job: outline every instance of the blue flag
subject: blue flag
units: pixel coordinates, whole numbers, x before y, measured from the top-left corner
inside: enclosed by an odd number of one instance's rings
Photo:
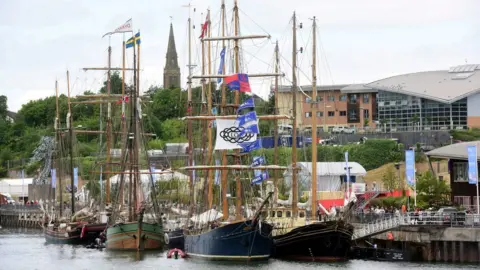
[[[74,179],[74,187],[77,187],[78,185],[78,168],[76,168],[78,167],[74,168],[74,177],[73,175]]]
[[[468,161],[468,180],[469,184],[477,184],[478,180],[477,155],[477,149],[476,145],[472,145],[467,147]]]
[[[254,150],[262,148],[261,140],[259,139],[255,140],[257,141],[251,142],[246,142],[238,144],[242,147],[242,153],[250,152]]]
[[[243,115],[238,116],[237,118],[237,122],[239,127],[243,127],[243,129],[239,134],[239,136],[243,136],[245,133],[260,134],[259,130],[256,112],[254,110]]]
[[[215,172],[215,185],[219,185],[220,181],[220,170],[217,169]],[[220,160],[216,159],[215,162],[215,163],[218,167],[220,164]]]
[[[244,103],[240,105],[237,111],[237,113],[242,110],[248,108],[253,108],[255,107],[254,103],[254,99],[252,98],[248,98],[250,99],[247,99]]]
[[[255,156],[253,159],[251,166],[251,167],[255,167],[260,166],[260,165],[265,164],[265,158],[262,156]]]
[[[51,184],[52,188],[56,188],[56,169],[51,169]]]
[[[222,74],[223,73],[223,69],[225,57],[225,50],[226,48],[224,47],[221,52],[220,55],[221,56],[220,61],[220,65],[218,70],[218,74]],[[223,80],[223,78],[218,78],[217,81],[217,90],[219,90]]]
[[[415,185],[415,154],[414,150],[406,150],[405,154],[406,174],[407,184],[411,186]]]
[[[269,176],[268,171],[264,171],[266,172],[263,172],[259,175],[254,177],[251,182],[252,186],[254,184],[259,184],[263,181],[269,178]]]

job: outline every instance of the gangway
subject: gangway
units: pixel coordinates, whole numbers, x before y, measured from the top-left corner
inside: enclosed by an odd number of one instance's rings
[[[357,240],[363,238],[368,237],[382,233],[402,226],[411,224],[411,219],[409,215],[391,215],[393,216],[384,217],[374,221],[366,224],[362,224],[362,227],[354,229],[354,233],[352,236],[352,240]]]

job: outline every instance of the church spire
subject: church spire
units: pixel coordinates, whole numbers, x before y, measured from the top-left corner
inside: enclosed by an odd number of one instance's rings
[[[170,27],[168,46],[166,56],[166,61],[164,71],[164,88],[172,88],[170,87],[179,88],[180,86],[180,69],[178,63],[178,57],[175,44],[173,26],[171,22]]]

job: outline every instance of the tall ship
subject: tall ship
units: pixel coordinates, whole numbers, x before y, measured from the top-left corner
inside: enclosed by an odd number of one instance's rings
[[[185,242],[183,246],[188,257],[216,260],[234,260],[239,261],[266,260],[271,256],[272,242],[271,234],[273,227],[261,214],[273,196],[274,190],[268,190],[259,197],[254,196],[258,191],[258,184],[268,179],[268,173],[274,171],[285,171],[287,167],[267,164],[262,156],[253,156],[253,151],[261,148],[258,121],[263,120],[288,119],[288,116],[276,115],[257,115],[255,100],[269,101],[266,97],[250,86],[249,78],[262,77],[277,77],[283,75],[278,73],[248,74],[243,71],[246,67],[241,68],[240,55],[241,41],[247,39],[268,39],[269,35],[240,35],[239,8],[235,0],[233,10],[233,32],[227,37],[226,32],[226,12],[224,0],[221,6],[221,37],[211,37],[212,25],[208,11],[206,22],[202,25],[200,38],[202,46],[202,75],[192,76],[191,56],[189,52],[189,64],[187,118],[186,116],[189,145],[189,155],[188,166],[182,168],[189,173],[191,197],[189,213],[189,222],[185,226],[184,234]],[[211,44],[217,41],[220,46],[220,62],[218,74],[212,74],[211,63]],[[194,108],[192,86],[192,79],[201,79],[202,84],[200,98],[200,108]],[[212,79],[216,79],[218,91],[212,91],[214,83]],[[200,155],[193,155],[198,146],[201,150]],[[194,122],[200,122],[200,128],[194,128]],[[227,65],[228,55],[233,55],[232,60]],[[194,145],[193,137],[199,138],[196,142],[201,145]],[[190,33],[191,26],[189,21],[189,44],[191,44]],[[214,132],[216,129],[215,146],[213,146]],[[221,157],[214,161],[215,156]],[[225,71],[230,66],[230,72]],[[200,115],[194,116],[194,111]]]
[[[292,162],[291,169],[284,174],[285,178],[291,181],[291,188],[289,201],[277,200],[277,205],[270,209],[270,218],[276,227],[273,233],[274,248],[273,254],[276,258],[292,260],[323,261],[333,261],[346,260],[350,250],[352,240],[353,226],[347,223],[345,217],[334,217],[328,220],[320,220],[317,210],[320,206],[323,213],[330,214],[317,200],[317,128],[316,111],[318,104],[316,85],[317,81],[316,66],[316,22],[314,16],[313,20],[312,85],[311,108],[312,152],[310,166],[302,168],[308,172],[298,170],[301,166],[297,163],[297,123],[296,118],[293,119],[292,152]],[[297,66],[297,51],[298,53],[296,38],[297,24],[295,12],[292,19],[293,29],[292,85],[293,103],[293,115],[297,115]],[[298,178],[302,176],[312,179],[305,184],[311,187],[308,201],[304,203],[298,203]],[[347,200],[344,207],[344,213],[348,214],[354,203]]]

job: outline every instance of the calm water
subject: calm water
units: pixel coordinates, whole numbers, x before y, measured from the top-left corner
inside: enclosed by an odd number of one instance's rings
[[[345,263],[299,263],[271,260],[267,263],[238,264],[200,261],[202,260],[167,259],[164,253],[149,253],[140,255],[136,253],[123,253],[103,251],[65,245],[46,245],[41,231],[15,230],[9,230],[0,228],[0,269],[12,270],[55,269],[68,269],[72,270],[83,269],[133,269],[137,270],[144,269],[206,269],[210,270],[219,269],[263,269],[273,269],[277,270],[288,269],[334,269],[371,270],[375,269],[390,270],[414,268],[423,270],[428,269],[479,269],[476,265],[428,264],[402,263],[391,263],[355,260]]]

